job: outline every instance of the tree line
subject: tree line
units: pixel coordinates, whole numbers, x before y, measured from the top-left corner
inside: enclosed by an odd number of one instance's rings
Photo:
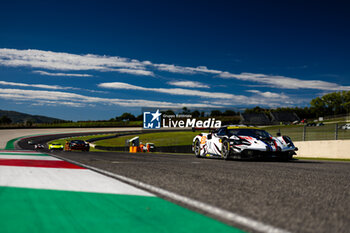
[[[258,107],[247,109],[243,112],[248,113],[260,113],[262,112],[267,114],[271,112],[294,112],[301,118],[306,118],[306,119],[337,115],[346,114],[350,114],[350,91],[342,91],[340,92],[335,92],[327,94],[321,97],[316,97],[310,101],[310,107],[306,107],[302,108],[298,107],[291,107],[271,109],[266,109]]]

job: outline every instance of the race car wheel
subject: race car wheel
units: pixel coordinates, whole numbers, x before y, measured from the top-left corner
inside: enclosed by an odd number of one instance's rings
[[[194,152],[196,157],[198,158],[202,157],[200,155],[200,142],[197,138],[194,145]]]
[[[222,143],[222,149],[221,154],[222,152],[222,158],[226,159],[225,160],[229,159],[230,152],[230,148],[229,141],[225,140]]]

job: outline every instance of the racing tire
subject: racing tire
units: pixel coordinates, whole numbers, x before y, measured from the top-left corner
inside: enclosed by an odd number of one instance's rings
[[[197,138],[194,144],[194,152],[196,157],[199,158],[201,157],[200,152],[200,142]]]
[[[228,140],[224,140],[222,143],[222,152],[221,150],[222,157],[223,159],[228,160],[230,156],[230,145]]]

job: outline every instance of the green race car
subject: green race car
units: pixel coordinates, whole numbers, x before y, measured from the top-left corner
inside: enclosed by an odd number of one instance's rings
[[[54,144],[49,144],[49,145],[48,149],[51,150],[63,150],[64,146],[62,144],[52,143]]]

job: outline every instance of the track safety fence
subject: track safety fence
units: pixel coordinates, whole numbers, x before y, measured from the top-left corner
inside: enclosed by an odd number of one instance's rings
[[[272,134],[275,135],[278,133],[289,136],[294,141],[304,141],[327,140],[346,140],[350,139],[350,124],[346,122],[337,122],[335,123],[310,124],[301,125],[279,126],[275,126],[267,127],[266,130]]]

